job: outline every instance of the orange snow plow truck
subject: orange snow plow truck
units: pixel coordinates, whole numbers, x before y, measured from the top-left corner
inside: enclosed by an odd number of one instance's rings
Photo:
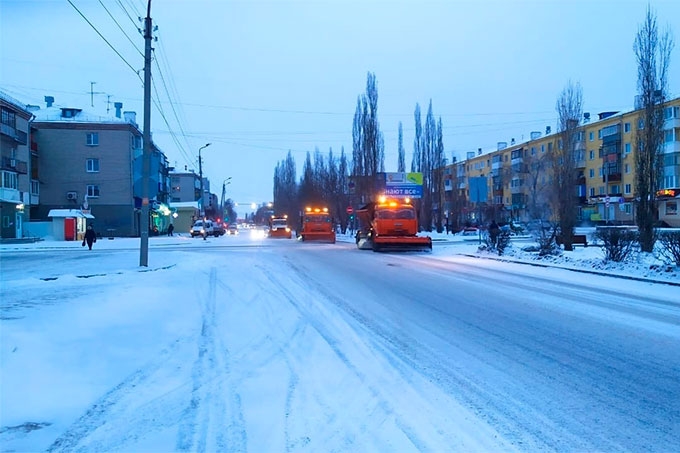
[[[306,207],[301,220],[301,230],[299,236],[302,241],[324,241],[334,243],[336,242],[336,235],[332,219],[326,207],[321,208],[317,207]]]
[[[361,228],[357,230],[355,239],[358,249],[371,249],[376,252],[383,251],[432,251],[432,239],[428,236],[417,236],[418,226],[416,211],[408,198],[391,200],[381,197],[378,202],[371,202],[355,211],[361,223]]]

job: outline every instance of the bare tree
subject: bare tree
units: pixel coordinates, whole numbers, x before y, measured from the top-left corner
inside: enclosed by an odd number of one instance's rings
[[[534,151],[524,155],[522,163],[512,167],[512,173],[511,178],[518,178],[527,189],[526,198],[522,204],[526,205],[525,209],[528,219],[533,221],[538,220],[547,219],[551,217],[551,211],[548,194],[549,190],[549,184],[547,170],[550,167],[549,162],[550,155],[546,154],[540,154]]]
[[[398,131],[398,155],[397,172],[405,172],[405,151],[403,145],[403,129],[402,122],[399,122]]]
[[[652,252],[656,241],[654,226],[658,218],[656,194],[661,185],[663,132],[663,105],[667,96],[668,72],[673,41],[669,28],[659,37],[656,16],[648,6],[644,22],[640,25],[634,42],[634,50],[638,67],[638,108],[642,109],[638,130],[636,135],[637,145],[635,164],[636,168],[636,179],[635,183],[637,196],[636,220],[639,230],[640,249],[644,252]]]
[[[375,196],[376,188],[375,176],[380,172],[384,171],[384,141],[377,117],[378,105],[378,99],[377,84],[375,74],[369,72],[367,78],[366,93],[358,99],[353,125],[353,163],[352,174],[357,194],[365,199],[370,199]]]
[[[550,155],[552,167],[553,185],[553,204],[565,250],[569,251],[573,250],[573,236],[577,218],[577,193],[576,188],[578,180],[578,174],[576,166],[576,151],[577,137],[582,111],[582,90],[580,84],[569,81],[557,100],[556,107],[558,114],[558,142]]]

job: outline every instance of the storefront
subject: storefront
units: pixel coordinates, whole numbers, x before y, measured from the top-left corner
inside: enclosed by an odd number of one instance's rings
[[[659,220],[675,228],[680,228],[680,217],[678,208],[680,207],[680,188],[676,188],[672,189],[662,189],[657,192],[657,197],[659,212]]]

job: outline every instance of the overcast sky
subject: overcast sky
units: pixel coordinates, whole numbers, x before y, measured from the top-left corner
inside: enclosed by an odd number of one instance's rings
[[[396,171],[398,123],[403,122],[407,167],[412,153],[414,106],[419,102],[424,115],[431,98],[435,115],[443,120],[446,157],[464,158],[466,151],[495,148],[497,141],[527,140],[530,132],[556,126],[555,100],[570,79],[582,83],[585,111],[631,110],[636,88],[636,66],[632,47],[637,28],[644,18],[647,0],[482,0],[458,1],[396,0],[244,1],[212,0],[152,0],[151,14],[156,30],[153,97],[163,111],[152,109],[152,137],[177,168],[197,169],[198,148],[207,143],[213,144],[202,151],[205,175],[211,179],[212,191],[220,196],[224,179],[232,177],[226,196],[243,203],[271,201],[274,166],[291,150],[300,170],[307,151],[340,152],[342,146],[351,157],[351,128],[357,99],[365,90],[367,71],[376,73],[379,94],[378,115],[385,138],[386,171]],[[136,111],[141,126],[143,115],[143,85],[135,70],[142,76],[144,44],[136,17],[146,15],[146,0],[0,0],[0,88],[20,101],[44,106],[44,95],[53,95],[57,105],[107,112],[107,101],[124,103],[123,109]],[[651,0],[661,26],[669,26],[680,41],[680,0]],[[680,96],[680,53],[676,44],[671,61],[669,90],[674,97]]]

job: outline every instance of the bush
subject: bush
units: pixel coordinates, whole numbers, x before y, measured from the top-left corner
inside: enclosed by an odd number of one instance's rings
[[[660,258],[667,264],[673,264],[680,267],[680,231],[676,230],[674,231],[662,231],[658,232],[658,239],[660,247],[658,247]]]
[[[607,227],[601,227],[596,230],[595,237],[602,242],[602,247],[605,257],[605,261],[622,262],[634,251],[638,244],[638,232],[627,228]]]
[[[482,239],[483,243],[478,247],[478,251],[482,251],[497,252],[501,257],[510,243],[510,233],[506,231],[501,231],[497,237],[495,245],[491,239],[488,233],[484,234]]]

